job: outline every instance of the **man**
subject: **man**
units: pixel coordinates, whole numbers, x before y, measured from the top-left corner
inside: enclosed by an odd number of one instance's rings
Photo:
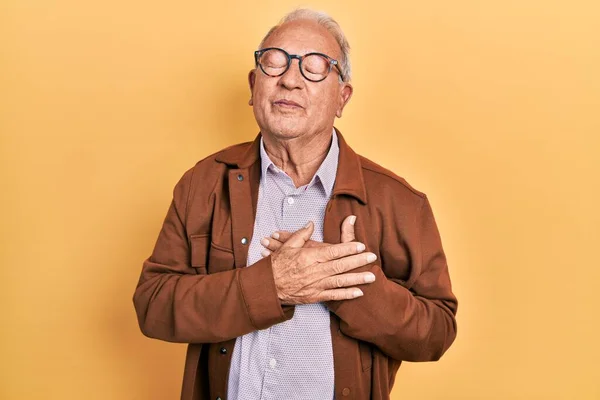
[[[167,341],[189,343],[181,399],[207,400],[298,399],[306,400],[357,399],[388,399],[400,362],[438,360],[456,336],[456,305],[436,224],[426,196],[389,171],[354,153],[333,125],[352,95],[347,41],[337,23],[324,14],[308,10],[296,10],[268,33],[255,54],[256,67],[249,73],[250,101],[261,132],[253,142],[238,144],[203,159],[187,172],[175,187],[173,200],[152,255],[145,262],[133,300],[143,334]]]

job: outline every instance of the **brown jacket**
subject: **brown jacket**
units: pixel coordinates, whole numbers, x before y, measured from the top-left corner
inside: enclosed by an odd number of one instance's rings
[[[189,343],[185,366],[181,399],[186,400],[226,400],[229,365],[236,337],[283,322],[293,317],[294,307],[279,305],[269,256],[244,269],[255,218],[260,170],[259,136],[253,141],[232,146],[202,160],[185,173],[174,189],[174,196],[152,255],[145,262],[133,299],[141,330],[146,336],[167,341]],[[349,214],[357,215],[356,238],[378,257],[377,261],[355,271],[372,271],[377,278],[374,283],[361,286],[365,296],[351,300],[329,302],[335,374],[335,399],[388,399],[398,369],[402,361],[430,361],[439,359],[455,339],[457,301],[452,291],[445,257],[436,225],[427,197],[411,187],[400,177],[354,152],[338,131],[340,151],[336,180],[324,221],[324,242],[339,243],[341,222]]]

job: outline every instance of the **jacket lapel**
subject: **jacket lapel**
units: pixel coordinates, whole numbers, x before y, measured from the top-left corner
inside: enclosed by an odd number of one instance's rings
[[[260,164],[260,142],[261,134],[259,133],[252,142],[247,142],[229,147],[219,153],[216,157],[216,161],[227,164],[230,168],[228,172],[228,181],[230,205],[232,220],[232,235],[235,264],[237,268],[246,266],[249,246],[251,242],[256,214],[259,188],[261,175]],[[338,135],[338,141],[340,149],[337,172],[331,199],[328,205],[324,229],[324,240],[330,243],[338,243],[340,239],[339,227],[342,221],[332,220],[330,215],[340,215],[340,212],[330,213],[332,206],[338,196],[345,195],[355,197],[363,204],[367,204],[367,198],[360,158],[347,144],[340,131],[335,128]]]

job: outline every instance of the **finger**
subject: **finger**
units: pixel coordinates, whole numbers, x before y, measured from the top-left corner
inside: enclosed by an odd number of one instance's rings
[[[305,244],[304,248],[315,248],[328,246],[331,244],[316,241],[310,240]]]
[[[272,233],[270,238],[267,238],[270,244],[274,239],[276,241],[274,245],[279,247],[270,250],[275,251],[288,240],[292,233],[285,231],[277,231]],[[310,248],[313,247],[320,247],[327,246],[328,244],[321,242],[310,240],[305,243],[304,247]],[[260,242],[265,245],[262,241]]]
[[[287,231],[275,231],[268,240],[276,239],[278,242],[282,244],[286,242],[292,234],[293,233],[291,233]],[[325,243],[311,240],[310,240],[305,243],[304,247],[321,247],[329,245]]]
[[[276,231],[270,236],[273,238],[280,241],[280,242],[284,243],[291,237],[292,233],[287,231]]]
[[[275,239],[271,238],[262,238],[261,243],[264,247],[272,252],[276,251],[284,244],[279,241]]]
[[[318,282],[318,286],[326,290],[328,289],[343,288],[371,283],[375,281],[375,275],[370,272],[364,272],[362,273],[349,273],[332,276],[325,278]]]
[[[293,233],[288,240],[284,243],[282,247],[299,248],[303,247],[305,243],[309,240],[314,230],[314,223],[310,220],[307,225]]]
[[[315,249],[311,249],[312,254],[309,255],[312,256],[314,261],[324,263],[332,260],[341,258],[363,252],[366,248],[364,244],[359,242],[351,242],[347,243],[343,243],[323,246]]]
[[[346,300],[352,299],[363,296],[364,293],[358,288],[344,288],[340,289],[334,289],[326,290],[320,293],[317,297],[317,302],[333,301]]]
[[[376,255],[372,253],[364,253],[350,256],[348,256],[342,259],[338,259],[323,263],[314,264],[307,268],[307,273],[316,281],[332,276],[342,274],[355,269],[369,264],[377,259]]]
[[[345,243],[355,241],[355,231],[354,229],[357,216],[351,215],[346,217],[343,222],[341,228],[341,243]]]

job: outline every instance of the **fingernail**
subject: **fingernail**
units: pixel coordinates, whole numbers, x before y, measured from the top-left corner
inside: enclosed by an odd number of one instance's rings
[[[350,221],[349,221],[351,225],[355,225],[356,219],[357,217],[355,216],[351,216]]]
[[[307,229],[311,226],[312,222],[313,221],[309,221],[306,225],[305,228]]]
[[[374,262],[377,258],[377,256],[375,254],[371,253],[367,255],[367,260],[369,263]]]
[[[262,239],[261,240],[261,244],[266,247],[267,246],[268,246],[270,242],[269,241],[268,239],[264,238]]]
[[[359,289],[355,289],[353,294],[356,298],[357,297],[363,296],[363,292]]]
[[[273,237],[271,238],[277,239],[275,240],[279,239],[280,236],[279,233],[275,232],[271,235]]]
[[[264,249],[261,253],[261,255],[264,257],[266,257],[270,255],[271,253],[270,251],[265,249],[265,251]]]
[[[357,252],[361,252],[365,250],[366,248],[364,244],[363,243],[359,243],[356,248],[357,248]]]
[[[375,275],[373,274],[369,274],[365,276],[364,280],[366,283],[370,283],[375,281]]]

